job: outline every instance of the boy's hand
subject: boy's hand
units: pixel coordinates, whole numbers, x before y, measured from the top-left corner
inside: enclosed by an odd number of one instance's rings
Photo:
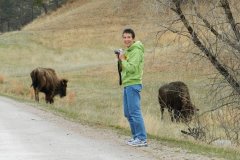
[[[124,54],[122,53],[120,53],[119,55],[119,59],[122,61],[127,59],[126,58]]]

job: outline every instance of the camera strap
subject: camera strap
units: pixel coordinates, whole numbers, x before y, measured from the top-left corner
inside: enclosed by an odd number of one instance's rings
[[[122,71],[121,62],[122,61],[118,60],[118,67],[119,81],[119,85],[122,85],[122,81],[121,72]]]

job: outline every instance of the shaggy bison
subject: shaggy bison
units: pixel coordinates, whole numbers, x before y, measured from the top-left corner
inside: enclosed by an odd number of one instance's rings
[[[177,82],[172,82],[168,84],[166,84],[160,87],[159,90],[158,98],[161,110],[161,119],[163,119],[163,116],[164,108],[168,109],[168,111],[171,117],[171,121],[174,121],[175,118],[176,122],[179,122],[180,119],[185,122],[191,121],[192,117],[198,109],[191,103],[191,101],[187,85],[184,83],[180,81],[175,81]]]
[[[66,96],[66,92],[67,84],[68,80],[64,79],[59,79],[56,74],[54,70],[50,68],[35,68],[30,74],[32,81],[32,85],[34,89],[35,96],[35,100],[39,102],[39,92],[41,92],[45,93],[45,99],[46,103],[54,103],[54,101],[53,99],[55,95],[60,95],[60,97],[62,97]]]

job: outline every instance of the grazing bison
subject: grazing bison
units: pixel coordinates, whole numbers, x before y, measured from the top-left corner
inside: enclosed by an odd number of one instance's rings
[[[184,83],[180,81],[175,81],[177,82],[172,82],[168,84],[166,84],[160,87],[159,90],[158,98],[161,110],[161,119],[163,119],[163,116],[164,108],[168,109],[169,113],[171,117],[171,121],[174,121],[175,118],[176,122],[179,122],[180,119],[185,122],[191,121],[192,117],[198,109],[191,103],[191,101],[187,85]]]
[[[64,79],[59,79],[56,74],[54,70],[50,68],[35,68],[30,74],[32,81],[32,85],[34,89],[35,96],[35,100],[39,102],[39,92],[41,92],[45,93],[45,99],[46,103],[54,103],[54,101],[53,99],[55,95],[60,95],[60,97],[62,97],[66,96],[66,92],[67,84],[68,80]]]

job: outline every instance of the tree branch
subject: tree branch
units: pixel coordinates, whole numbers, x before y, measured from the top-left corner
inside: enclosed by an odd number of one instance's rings
[[[178,14],[180,18],[184,25],[188,31],[192,38],[193,43],[207,56],[210,61],[219,72],[220,74],[224,76],[224,77],[233,89],[240,95],[240,85],[228,71],[217,59],[212,53],[210,50],[205,47],[199,39],[197,34],[196,34],[186,18],[183,13],[181,9],[180,2],[179,0],[173,0],[173,4],[174,3],[176,8],[171,10],[176,12],[177,16]]]
[[[218,33],[214,28],[208,21],[207,19],[203,18],[201,14],[197,11],[196,7],[194,7],[194,9],[196,13],[197,17],[201,19],[209,30],[219,39],[224,42],[225,42],[233,48],[237,50],[239,53],[240,51],[240,45],[236,43],[234,43],[228,39],[223,35]]]
[[[233,17],[228,1],[229,0],[220,0],[220,2],[224,10],[228,20],[235,35],[239,43],[240,39],[240,33],[238,29],[237,30],[237,25],[234,18]]]

